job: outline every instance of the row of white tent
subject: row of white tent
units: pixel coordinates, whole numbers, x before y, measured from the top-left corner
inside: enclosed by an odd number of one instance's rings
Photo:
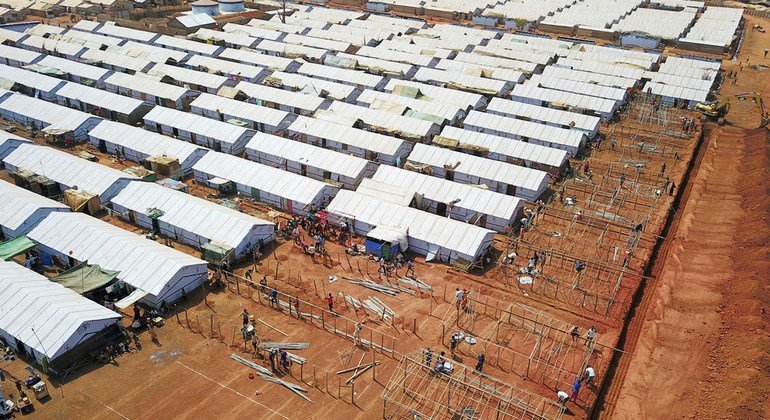
[[[415,150],[409,151],[408,145],[405,151],[394,153],[385,158],[396,164],[404,160],[419,165],[425,165],[436,169],[433,174],[441,174],[441,170],[448,164],[456,164],[459,170],[448,171],[443,176],[452,177],[459,175],[457,179],[471,184],[484,182],[491,185],[494,190],[510,194],[518,194],[523,197],[533,199],[544,189],[543,185],[547,182],[547,176],[543,174],[534,179],[530,176],[524,174],[534,170],[514,166],[509,163],[503,162],[488,164],[489,159],[482,159],[476,162],[479,158],[444,149],[432,148],[428,149],[434,154],[432,149],[438,149],[442,159],[454,159],[459,156],[455,162],[427,163],[419,160],[428,160],[423,157],[425,148],[420,147],[415,154]],[[390,133],[396,132],[401,133],[401,129],[406,129],[406,138],[428,138],[437,134],[440,128],[429,124],[421,124],[428,122],[417,118],[410,118],[405,117],[393,118],[395,114],[387,115],[382,109],[394,109],[391,105],[379,104],[379,108],[375,108],[372,103],[366,108],[337,101],[329,104],[331,115],[325,112],[316,115],[317,118],[302,121],[298,118],[294,119],[289,125],[287,133],[295,139],[309,143],[314,143],[320,146],[325,146],[335,140],[326,137],[309,136],[307,131],[316,131],[316,127],[325,124],[332,124],[327,132],[336,131],[345,126],[349,126],[353,133],[366,133],[353,127],[356,121],[361,120],[371,128]],[[466,106],[482,106],[487,102],[483,96],[469,92],[464,92],[442,87],[436,87],[414,82],[392,79],[386,83],[362,77],[365,73],[356,73],[340,72],[332,76],[322,76],[321,82],[335,83],[334,87],[341,85],[354,85],[353,89],[360,89],[363,85],[377,89],[384,89],[386,93],[403,93],[404,89],[417,88],[420,93],[453,98],[451,103],[462,104]],[[245,149],[248,135],[234,135],[227,147],[209,141],[202,129],[197,132],[186,131],[183,127],[189,126],[189,116],[175,116],[174,111],[170,112],[157,106],[150,117],[145,119],[148,127],[176,136],[189,139],[205,146],[230,152],[239,152]],[[334,193],[323,193],[309,198],[305,197],[294,199],[284,196],[270,197],[270,193],[264,194],[269,188],[259,188],[244,182],[240,183],[231,179],[210,173],[205,170],[199,170],[195,175],[209,185],[217,186],[225,182],[234,182],[240,191],[261,199],[265,196],[264,201],[270,202],[280,208],[293,210],[299,208],[303,210],[319,208],[332,197]],[[484,126],[465,127],[480,130],[492,129],[488,126],[493,122],[497,124],[504,122],[512,127],[527,127],[526,135],[520,133],[515,135],[530,141],[538,136],[560,138],[560,137],[547,135],[544,131],[554,131],[563,130],[567,132],[572,130],[577,124],[571,121],[565,126],[557,127],[534,123],[514,118],[519,115],[508,114],[503,116],[499,115],[494,118],[487,118]],[[243,114],[233,115],[239,109],[243,107],[242,103],[229,99],[202,93],[193,103],[200,100],[207,105],[197,107],[193,105],[193,110],[212,119],[224,120],[231,117],[238,117],[242,120],[247,118]],[[284,168],[288,169],[291,155],[295,160],[291,162],[291,167],[297,168],[300,173],[308,174],[319,168],[313,166],[306,163],[298,162],[297,152],[288,149],[278,150],[274,148],[271,154],[265,153],[259,158],[278,166],[282,160]],[[481,59],[492,55],[478,55],[472,59],[468,57],[466,53],[461,51],[453,54],[454,58],[461,58],[458,62],[468,63],[481,66],[489,65],[493,62],[505,65],[517,66],[521,64],[506,64],[508,58],[500,57],[490,60]],[[522,156],[526,151],[520,149],[515,156],[505,155],[501,153],[497,160],[502,161],[501,156],[506,160],[511,158],[543,165],[545,159],[549,162],[558,162],[558,157],[555,161],[549,154],[539,153],[536,158]],[[583,109],[591,109],[606,117],[612,111],[601,113],[604,108],[597,108],[602,106],[601,98],[594,97],[591,103],[579,94],[573,94],[572,97],[581,99],[575,101],[580,104]],[[263,131],[272,131],[284,124],[287,120],[281,120],[268,129],[257,124],[263,124],[262,118],[256,118],[246,121],[252,124],[252,128]],[[308,70],[300,71],[307,77],[318,73],[322,75],[332,67],[313,64],[312,70],[308,65]],[[361,158],[368,160],[381,161],[382,157],[379,152],[369,149],[364,149]],[[624,61],[648,59],[650,57],[638,57],[632,54],[623,53]],[[583,140],[569,143],[567,152],[572,155]],[[348,140],[348,144],[339,143],[339,150],[354,154],[357,152],[347,150],[350,140]],[[218,137],[234,131],[228,126],[228,130],[216,130]],[[481,116],[489,115],[474,110],[466,118],[472,115],[477,119]],[[232,104],[233,114],[223,112],[221,108],[228,106]],[[399,144],[391,137],[383,136],[383,143],[385,139],[394,145]],[[578,137],[588,133],[595,133],[597,129],[579,132]],[[169,116],[164,119],[168,124],[160,123],[158,115]],[[485,52],[509,55],[509,53],[499,53],[500,48]],[[491,133],[492,136],[502,134],[501,128]],[[591,52],[590,58],[601,57],[599,53]],[[333,179],[333,177],[327,177],[325,173],[321,172],[321,179]],[[252,157],[259,156],[259,149],[252,151]],[[161,53],[153,47],[152,51],[156,56]],[[426,127],[421,129],[412,129],[411,126],[418,127],[422,125]],[[548,103],[560,102],[551,97]],[[399,127],[399,131],[387,129],[395,126]],[[325,43],[314,41],[314,45],[319,46]],[[610,88],[602,88],[601,92],[609,92]],[[484,34],[474,34],[478,40]],[[302,130],[292,130],[292,127],[302,127]],[[199,89],[206,90],[206,86],[198,85]],[[248,132],[249,128],[242,128],[241,132]],[[490,133],[481,133],[487,136],[485,140],[489,139]],[[349,182],[346,187],[350,188],[355,185]],[[503,151],[498,148],[493,152],[497,153]],[[510,167],[519,168],[512,172]],[[206,155],[216,156],[212,152]],[[292,78],[282,75],[278,75],[285,78]],[[178,104],[175,100],[174,108]],[[251,111],[248,115],[255,115]],[[200,99],[205,97],[205,102]],[[303,42],[308,40],[301,38]],[[571,86],[577,86],[575,82]],[[344,92],[339,96],[345,96]],[[550,142],[547,146],[553,146]],[[574,57],[569,59],[575,61]],[[354,75],[360,79],[353,78]],[[407,121],[412,124],[405,124]],[[261,144],[268,144],[266,141]],[[255,183],[252,179],[251,184]],[[596,109],[592,109],[593,105]]]

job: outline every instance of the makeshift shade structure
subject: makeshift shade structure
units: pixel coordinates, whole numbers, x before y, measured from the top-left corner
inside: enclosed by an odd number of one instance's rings
[[[19,236],[19,237],[0,243],[0,258],[5,261],[7,261],[18,255],[22,254],[36,247],[35,244],[30,239],[25,236]]]
[[[110,283],[116,278],[119,273],[118,271],[106,270],[102,269],[99,265],[90,265],[86,262],[83,262],[49,279],[58,283],[65,287],[78,293],[83,294],[100,288]]]

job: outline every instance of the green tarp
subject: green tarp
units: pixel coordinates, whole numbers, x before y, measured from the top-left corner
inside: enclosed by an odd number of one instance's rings
[[[99,265],[89,265],[86,263],[81,263],[70,269],[50,279],[50,280],[58,283],[80,294],[86,293],[100,288],[108,284],[114,280],[119,273],[116,271],[103,270]]]
[[[35,244],[30,239],[25,236],[19,236],[19,237],[0,243],[0,258],[5,261],[7,261],[18,255],[22,254],[29,250],[35,248]]]

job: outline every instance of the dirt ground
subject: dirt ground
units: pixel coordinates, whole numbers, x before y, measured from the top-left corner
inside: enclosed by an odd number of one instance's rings
[[[628,356],[622,358],[614,383],[608,394],[607,405],[599,417],[616,418],[770,418],[770,356],[770,315],[766,308],[769,297],[770,259],[767,252],[770,235],[770,206],[767,201],[770,158],[768,129],[756,129],[760,116],[753,103],[747,101],[736,104],[727,117],[728,125],[723,127],[712,126],[712,134],[703,147],[702,158],[686,191],[674,227],[669,235],[653,281],[647,291],[629,331]],[[738,70],[736,85],[727,80],[722,88],[721,95],[758,91],[767,99],[770,95],[768,69],[750,67],[759,64],[770,67],[770,59],[763,58],[763,51],[770,46],[770,34],[747,29],[747,35],[737,61],[724,63],[723,68]],[[769,23],[747,15],[747,28],[758,22],[768,29]]]

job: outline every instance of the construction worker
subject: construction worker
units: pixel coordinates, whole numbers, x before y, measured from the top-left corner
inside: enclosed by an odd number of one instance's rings
[[[595,338],[596,333],[596,329],[594,325],[588,330],[587,331],[586,336],[586,340],[585,345],[589,345],[589,343],[593,342]]]
[[[557,399],[559,403],[564,408],[569,400],[571,396],[564,391],[560,390],[558,391],[557,392]]]
[[[243,309],[242,316],[242,322],[244,327],[248,325],[249,319],[250,313],[249,313],[247,308],[244,307]]]
[[[580,337],[579,328],[578,326],[574,326],[570,332],[571,338],[572,336],[572,341],[575,342]]]
[[[363,328],[363,324],[361,323],[356,323],[354,329],[354,340],[356,345],[362,344],[361,343],[360,335]]]
[[[590,385],[594,382],[596,374],[595,373],[594,369],[590,366],[588,366],[585,371],[586,377],[585,382],[586,386]]]
[[[577,402],[578,397],[582,384],[580,378],[576,378],[572,386],[572,393],[569,398],[575,402]]]
[[[481,372],[482,372],[484,363],[485,363],[485,355],[482,353],[480,353],[477,357],[477,363],[475,369],[476,371]]]
[[[412,261],[413,260],[409,259],[407,261],[407,269],[405,275],[406,276],[408,277],[410,274],[411,271],[411,276],[413,277],[415,276],[415,272]]]

